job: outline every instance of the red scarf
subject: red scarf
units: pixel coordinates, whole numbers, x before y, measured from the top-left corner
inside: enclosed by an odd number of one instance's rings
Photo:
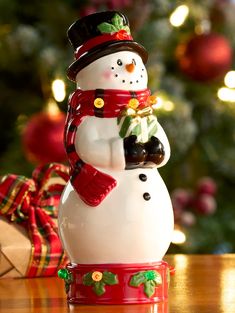
[[[99,171],[90,165],[83,162],[76,153],[75,146],[75,137],[77,129],[85,116],[95,116],[101,118],[105,117],[108,118],[118,117],[122,111],[126,108],[132,99],[138,99],[138,108],[142,108],[148,105],[147,101],[150,94],[150,90],[146,89],[139,91],[107,90],[100,89],[83,91],[78,89],[71,96],[69,100],[68,112],[66,122],[64,138],[65,145],[71,167],[71,182],[74,188],[84,202],[91,206],[98,206],[101,202],[116,185],[116,180],[112,177]]]

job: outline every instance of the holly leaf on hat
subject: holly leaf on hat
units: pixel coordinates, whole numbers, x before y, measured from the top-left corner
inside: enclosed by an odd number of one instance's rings
[[[106,22],[104,22],[99,25],[97,27],[101,33],[113,33],[118,32],[118,29],[113,25]]]
[[[112,19],[112,23],[119,31],[119,29],[123,29],[123,21],[122,17],[118,14],[115,14],[113,18]]]
[[[123,26],[122,29],[124,30],[129,34],[130,34],[130,30],[129,26]]]
[[[130,28],[128,26],[124,26],[123,24],[123,20],[122,18],[119,14],[115,14],[113,18],[112,19],[112,24],[119,30],[124,30],[128,33],[130,33]]]
[[[105,22],[102,23],[97,26],[97,27],[101,33],[115,33],[121,30],[125,30],[129,35],[130,33],[130,29],[126,24],[124,27],[123,22],[123,21],[122,17],[118,14],[116,13],[112,19],[112,24]]]

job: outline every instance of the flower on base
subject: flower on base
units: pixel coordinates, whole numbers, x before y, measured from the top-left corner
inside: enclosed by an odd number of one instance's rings
[[[104,271],[103,273],[98,271],[93,271],[95,272],[90,272],[84,275],[83,278],[83,284],[86,286],[93,286],[92,290],[94,291],[96,295],[100,296],[104,294],[106,290],[105,291],[105,286],[108,285],[114,285],[118,284],[118,280],[117,275],[110,272]]]

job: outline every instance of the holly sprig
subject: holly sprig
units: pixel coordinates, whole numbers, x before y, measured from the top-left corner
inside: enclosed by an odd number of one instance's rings
[[[58,272],[58,277],[64,280],[65,284],[65,289],[66,293],[68,293],[70,285],[73,281],[73,276],[71,272],[70,272],[66,269],[59,269]]]
[[[122,17],[118,14],[116,13],[112,19],[111,18],[112,23],[102,22],[104,23],[99,24],[97,27],[101,33],[115,33],[121,30],[125,30],[129,35],[130,33],[130,29],[127,25],[123,25],[123,21]]]
[[[155,292],[155,288],[160,285],[162,284],[162,278],[160,274],[156,271],[154,270],[150,270],[148,271],[143,271],[139,272],[132,276],[132,277],[129,284],[134,287],[139,287],[140,285],[144,285],[144,292],[149,299]]]
[[[105,286],[108,285],[114,285],[118,284],[118,279],[116,274],[114,274],[111,272],[104,271],[103,273],[98,272],[101,274],[101,277],[98,281],[94,280],[93,276],[94,272],[90,272],[85,274],[83,277],[83,284],[86,286],[93,286],[92,290],[93,290],[95,294],[99,296],[103,295],[106,291]]]

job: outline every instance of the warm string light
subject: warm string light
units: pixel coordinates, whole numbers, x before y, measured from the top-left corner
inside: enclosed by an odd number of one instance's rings
[[[62,102],[65,98],[66,94],[65,89],[65,84],[63,80],[59,79],[55,79],[52,83],[52,92],[54,97],[57,102]]]
[[[189,13],[189,9],[187,5],[180,5],[174,10],[170,16],[169,20],[172,26],[177,27],[179,27],[184,24],[185,21]]]
[[[225,76],[224,81],[225,85],[229,88],[235,88],[235,71],[229,71]]]
[[[172,101],[163,99],[163,98],[158,96],[157,99],[157,103],[152,106],[155,109],[161,109],[167,111],[173,111],[175,107],[174,103]]]
[[[211,22],[206,18],[202,19],[195,27],[195,34],[199,35],[204,34],[209,34],[211,29]]]
[[[235,102],[235,89],[231,89],[226,87],[223,87],[219,89],[217,93],[218,97],[221,101],[228,102]]]
[[[186,236],[182,230],[178,229],[174,229],[172,239],[172,243],[175,244],[181,244],[185,243],[186,239]]]
[[[217,95],[220,100],[224,102],[234,102],[235,104],[235,71],[230,71],[225,75],[224,80],[224,82],[226,87],[222,87],[218,89]]]
[[[51,116],[53,115],[57,116],[59,114],[60,110],[57,104],[53,99],[49,99],[45,109],[46,113],[47,111]]]

